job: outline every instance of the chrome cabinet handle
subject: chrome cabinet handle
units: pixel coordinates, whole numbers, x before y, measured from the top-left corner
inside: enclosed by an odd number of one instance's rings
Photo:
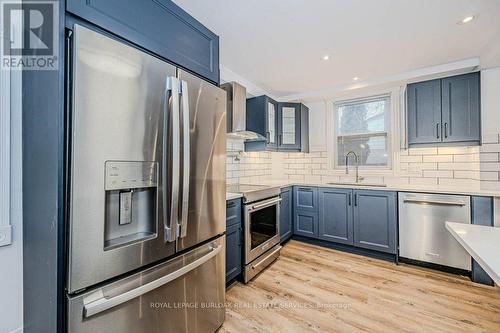
[[[436,136],[438,140],[440,137],[440,125],[438,122],[436,125]]]
[[[176,271],[166,275],[158,279],[131,290],[110,298],[104,296],[98,299],[85,304],[83,310],[83,315],[86,319],[90,317],[131,300],[135,298],[143,295],[168,283],[186,274],[202,265],[220,253],[222,249],[222,245],[218,245],[217,247],[212,248],[210,252],[202,257],[188,264]]]
[[[179,178],[180,167],[179,166],[179,114],[179,80],[175,77],[167,77],[166,99],[164,117],[163,150],[163,160],[162,169],[163,181],[165,190],[163,196],[163,214],[165,234],[165,241],[172,242],[176,240],[177,236],[178,212]],[[167,180],[170,180],[171,184],[170,220],[167,224],[168,214],[166,192]],[[171,103],[172,127],[172,144],[168,147],[168,141],[169,137],[168,132],[169,127],[168,122],[170,116],[168,106]],[[171,177],[168,177],[168,170],[167,163],[171,162]],[[172,157],[172,161],[167,161],[167,156],[171,148]]]
[[[348,198],[348,206],[351,206],[352,202],[352,195],[353,194],[349,193]]]
[[[183,164],[182,171],[183,175],[182,180],[182,200],[181,207],[180,230],[179,238],[186,237],[187,230],[189,198],[190,176],[190,113],[189,109],[188,86],[186,81],[181,81],[180,87],[182,99],[182,117],[183,123],[182,127],[183,139],[182,146],[183,144]]]
[[[444,132],[445,138],[448,138],[448,125],[446,122],[444,125]]]
[[[462,207],[467,205],[468,204],[463,202],[459,202],[440,200],[430,200],[410,199],[404,199],[404,202],[407,203],[427,204],[434,205],[443,205],[458,206],[462,206]]]

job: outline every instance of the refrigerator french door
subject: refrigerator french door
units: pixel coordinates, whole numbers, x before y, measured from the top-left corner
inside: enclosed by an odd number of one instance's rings
[[[223,234],[225,230],[225,166],[226,98],[223,90],[160,59],[129,45],[79,25],[75,24],[68,40],[68,93],[70,121],[68,127],[70,160],[68,250],[67,266],[68,324],[70,331],[81,332],[87,321],[97,322],[100,317],[115,318],[124,308],[127,318],[156,318],[152,322],[125,326],[115,332],[157,332],[166,327],[163,322],[179,312],[178,320],[195,310],[160,311],[144,305],[144,300],[170,302],[169,296],[175,288],[172,298],[194,303],[207,289],[218,290],[224,286]],[[188,250],[200,253],[210,239],[213,244],[205,262],[191,265],[188,253],[176,258],[176,252]],[[147,267],[173,257],[179,270],[175,272],[160,265],[138,273],[143,267]],[[194,326],[208,328],[210,319],[199,308],[190,320],[200,321]],[[88,303],[114,305],[89,316]],[[206,294],[214,304],[225,300],[223,294],[215,292]],[[215,330],[223,321],[223,309],[205,311],[217,311]],[[199,332],[187,323],[175,332]],[[110,332],[100,325],[91,325],[93,332]],[[176,289],[181,280],[184,288]],[[210,276],[207,282],[198,278]],[[177,278],[168,282],[166,276]],[[192,267],[187,272],[183,267]]]

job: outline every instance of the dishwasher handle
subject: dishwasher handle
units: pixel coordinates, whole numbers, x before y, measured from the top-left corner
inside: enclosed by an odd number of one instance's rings
[[[404,203],[429,204],[427,205],[441,205],[454,206],[458,206],[462,207],[467,206],[467,203],[462,201],[458,201],[438,200],[418,199],[415,199],[407,198],[408,199],[404,199]]]

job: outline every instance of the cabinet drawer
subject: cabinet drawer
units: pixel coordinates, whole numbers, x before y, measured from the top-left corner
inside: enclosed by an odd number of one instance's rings
[[[226,202],[226,227],[228,227],[237,224],[241,224],[241,200],[239,199],[234,199]]]
[[[167,0],[152,0],[134,1],[112,0],[66,0],[67,11],[138,45],[204,77],[219,84],[219,37],[171,1]]]

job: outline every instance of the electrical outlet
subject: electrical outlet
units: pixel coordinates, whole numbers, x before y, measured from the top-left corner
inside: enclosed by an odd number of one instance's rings
[[[12,241],[12,226],[10,225],[6,225],[8,226],[0,226],[0,246],[3,246],[10,245]]]

